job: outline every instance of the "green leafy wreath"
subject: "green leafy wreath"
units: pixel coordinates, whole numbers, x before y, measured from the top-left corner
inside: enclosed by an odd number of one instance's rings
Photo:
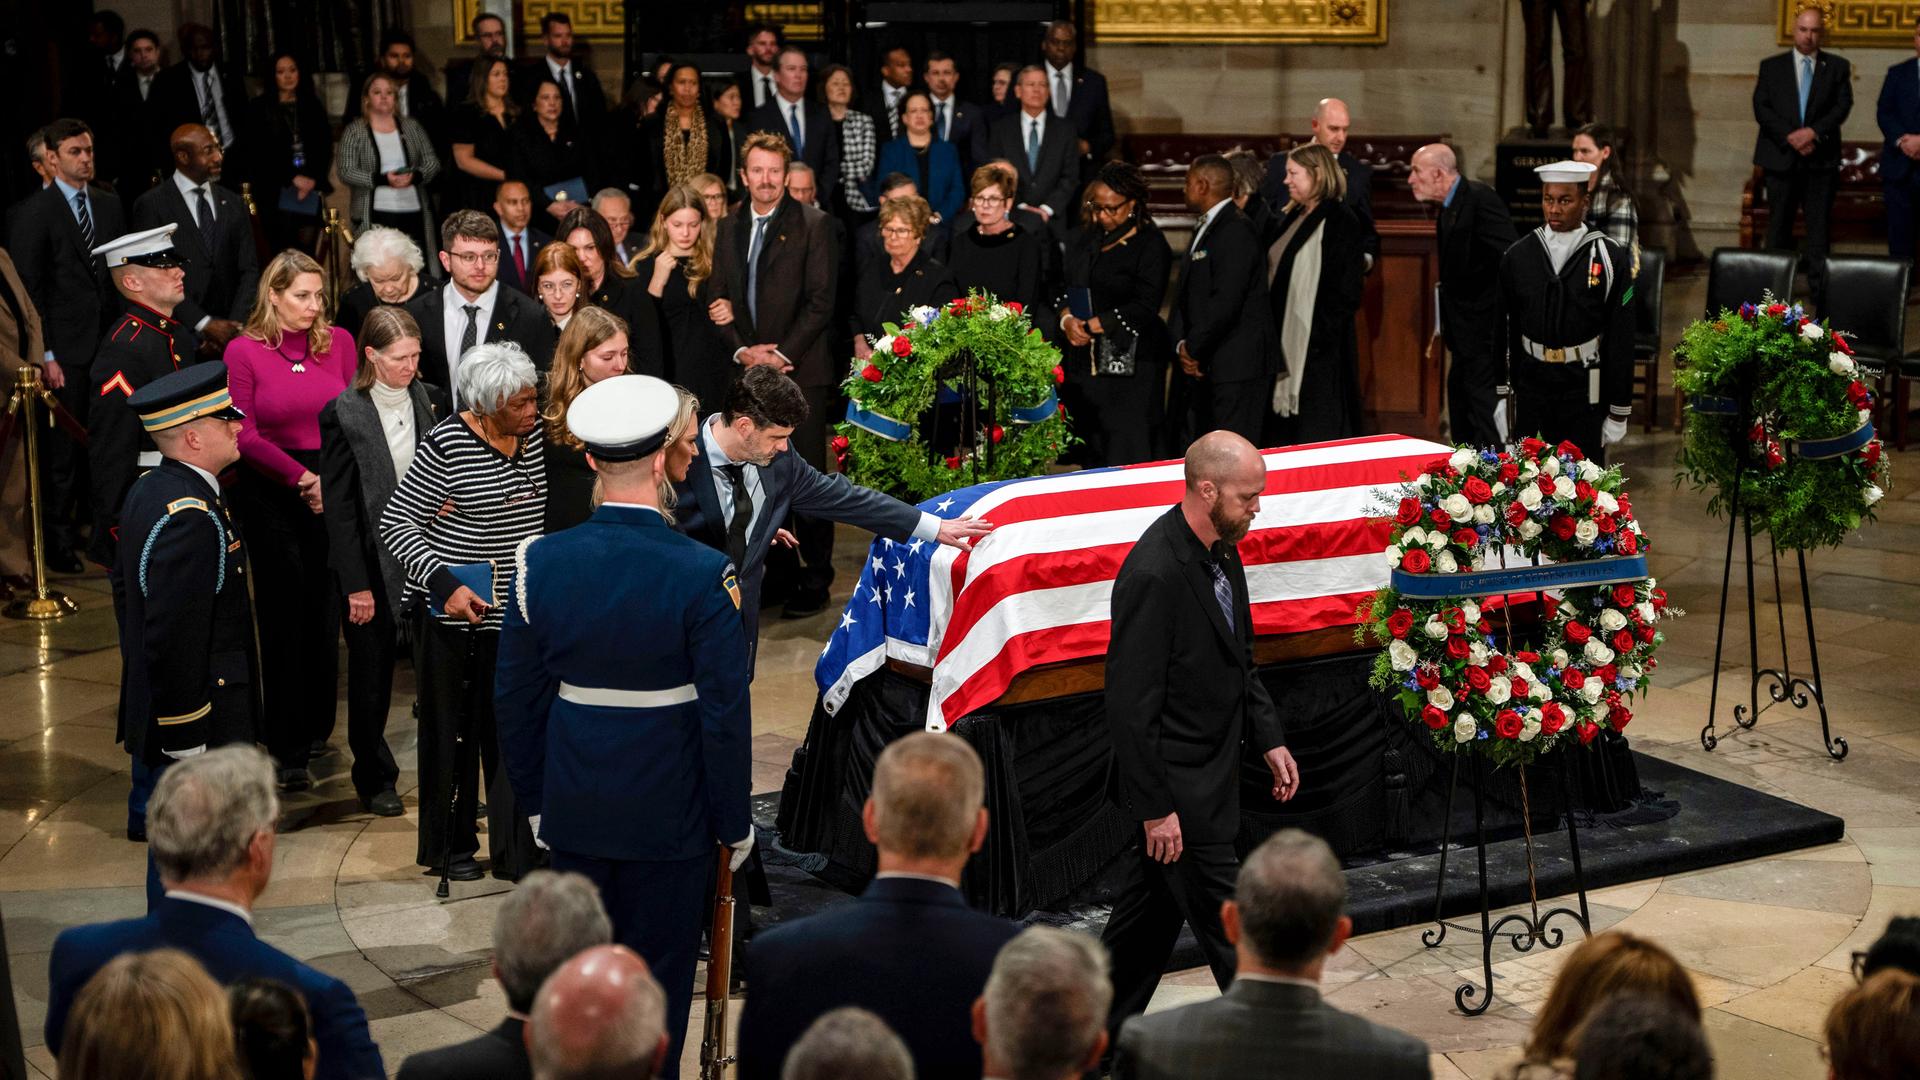
[[[842,468],[856,483],[918,502],[964,485],[1037,475],[1047,470],[1074,440],[1054,388],[1065,379],[1057,349],[1043,339],[1018,302],[1001,302],[988,293],[976,291],[941,308],[921,307],[903,314],[904,325],[886,324],[867,361],[856,361],[843,387],[850,401],[846,422],[838,424],[832,446]],[[972,359],[982,425],[962,438],[959,452],[943,458],[928,450],[918,425],[935,405],[942,384],[960,391],[968,356]]]
[[[1676,386],[1690,397],[1679,466],[1681,476],[1699,488],[1713,491],[1708,510],[1717,516],[1729,511],[1735,474],[1740,475],[1740,506],[1780,549],[1797,550],[1834,546],[1869,519],[1889,484],[1889,463],[1870,425],[1873,396],[1843,335],[1806,318],[1800,306],[1774,302],[1770,296],[1689,326],[1676,350]]]

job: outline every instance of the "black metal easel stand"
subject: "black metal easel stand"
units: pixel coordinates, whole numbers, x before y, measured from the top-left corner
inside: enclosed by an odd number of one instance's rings
[[[1464,1015],[1480,1015],[1490,1007],[1493,997],[1492,949],[1496,939],[1505,933],[1516,952],[1527,953],[1538,943],[1551,951],[1564,943],[1563,930],[1547,925],[1558,915],[1576,919],[1584,937],[1592,932],[1577,835],[1569,748],[1562,753],[1561,776],[1566,805],[1565,817],[1578,909],[1559,907],[1541,911],[1534,871],[1533,842],[1525,777],[1525,766],[1521,766],[1522,818],[1525,833],[1529,891],[1529,910],[1507,915],[1496,921],[1491,919],[1487,878],[1487,846],[1484,822],[1484,764],[1481,755],[1473,753],[1475,820],[1475,840],[1478,864],[1479,906],[1483,982],[1463,982],[1454,993],[1456,1005]],[[1459,779],[1461,753],[1454,755],[1433,908],[1435,927],[1422,931],[1421,940],[1428,949],[1443,944],[1449,927],[1471,934],[1473,927],[1449,922],[1442,917],[1454,803]]]

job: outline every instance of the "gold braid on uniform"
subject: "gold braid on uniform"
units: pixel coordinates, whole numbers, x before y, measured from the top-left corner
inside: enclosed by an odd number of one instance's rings
[[[703,112],[696,107],[692,112],[692,123],[684,137],[682,133],[678,105],[669,105],[666,109],[664,140],[664,157],[666,176],[669,187],[687,182],[706,172],[707,152],[707,132]]]

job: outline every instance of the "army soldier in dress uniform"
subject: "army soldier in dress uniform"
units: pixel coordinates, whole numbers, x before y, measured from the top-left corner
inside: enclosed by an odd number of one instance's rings
[[[513,792],[556,870],[582,872],[597,884],[613,922],[614,937],[644,957],[668,995],[669,1078],[685,1035],[709,879],[718,843],[727,844],[736,870],[752,847],[747,649],[734,567],[727,556],[675,531],[661,512],[662,487],[684,474],[697,449],[698,425],[670,444],[666,432],[680,406],[675,390],[657,377],[630,375],[606,379],[583,392],[568,408],[567,426],[583,442],[605,499],[585,524],[521,544],[504,617],[496,671],[496,725]]]
[[[258,717],[254,623],[245,575],[246,551],[221,495],[217,474],[239,460],[240,413],[229,397],[225,364],[211,361],[163,376],[135,392],[127,401],[163,457],[160,463],[134,482],[120,513],[123,537],[110,575],[123,665],[117,735],[135,761],[137,806],[129,804],[144,828],[145,801],[138,778],[143,771],[154,781],[168,763],[227,743],[253,743]],[[149,901],[157,900],[158,879],[149,866]]]
[[[87,557],[102,566],[113,567],[120,510],[135,477],[160,463],[160,455],[127,401],[141,387],[196,361],[193,331],[173,318],[174,309],[184,298],[184,268],[172,245],[173,223],[155,228],[122,236],[94,249],[93,254],[104,257],[112,282],[122,298],[121,315],[96,354],[92,369],[92,395],[87,416],[94,524]]]
[[[1566,161],[1539,166],[1545,224],[1522,237],[1502,256],[1500,282],[1506,311],[1510,376],[1518,412],[1513,438],[1537,434],[1552,444],[1567,439],[1596,461],[1605,462],[1605,448],[1624,437],[1633,402],[1633,331],[1632,288],[1637,269],[1630,251],[1583,221],[1588,203],[1587,182],[1595,167],[1584,162]]]

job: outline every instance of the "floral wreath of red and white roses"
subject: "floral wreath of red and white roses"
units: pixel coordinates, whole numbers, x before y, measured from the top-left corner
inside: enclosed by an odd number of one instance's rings
[[[1386,555],[1409,596],[1393,585],[1380,589],[1359,608],[1358,640],[1383,644],[1370,680],[1445,751],[1480,751],[1497,765],[1523,764],[1571,739],[1587,745],[1603,730],[1623,731],[1633,717],[1628,704],[1647,686],[1664,636],[1657,624],[1680,614],[1637,558],[1650,544],[1634,517],[1621,471],[1593,463],[1569,441],[1555,446],[1530,437],[1509,451],[1462,449],[1434,460],[1392,500],[1392,532]],[[1520,648],[1496,626],[1489,610],[1523,597],[1538,594],[1543,612],[1538,648]],[[1592,583],[1555,588],[1535,564],[1593,563],[1572,576]],[[1504,567],[1510,550],[1525,569]],[[1439,588],[1424,577],[1452,578]]]

